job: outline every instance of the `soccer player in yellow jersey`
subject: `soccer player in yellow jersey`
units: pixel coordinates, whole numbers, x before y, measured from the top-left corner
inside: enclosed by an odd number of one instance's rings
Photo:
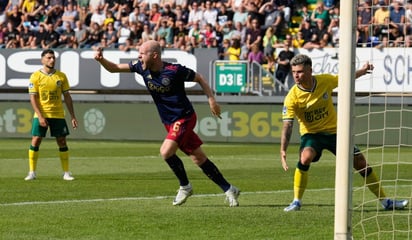
[[[289,168],[287,162],[287,150],[292,132],[293,124],[293,120],[296,118],[300,126],[301,143],[300,144],[300,155],[294,177],[294,199],[290,205],[283,210],[287,212],[300,210],[301,206],[301,201],[308,182],[308,172],[311,162],[318,162],[325,148],[336,155],[336,139],[337,117],[332,98],[332,92],[338,85],[338,76],[328,74],[316,75],[312,75],[312,60],[306,55],[300,54],[291,59],[292,74],[296,84],[291,88],[284,101],[283,112],[283,126],[281,138],[281,143],[280,154],[282,166],[286,172]],[[402,209],[406,207],[409,201],[405,200],[394,200],[387,198],[377,176],[367,162],[364,156],[355,145],[353,164],[354,168],[366,179],[366,183],[371,192],[379,198],[384,209]],[[371,64],[367,63],[355,72],[356,78],[366,74],[375,67]]]
[[[51,136],[56,138],[57,146],[58,144],[63,173],[63,179],[69,181],[74,180],[69,171],[69,153],[66,138],[69,132],[65,118],[62,96],[64,96],[64,101],[70,114],[72,127],[76,130],[78,123],[75,116],[73,104],[71,96],[69,92],[70,87],[66,75],[62,72],[54,68],[55,64],[55,55],[53,50],[48,49],[41,52],[41,58],[42,68],[32,74],[29,81],[29,89],[30,101],[35,114],[32,123],[32,136],[31,145],[29,149],[29,173],[25,180],[32,180],[36,179],[36,168],[39,155],[39,147],[49,128]]]

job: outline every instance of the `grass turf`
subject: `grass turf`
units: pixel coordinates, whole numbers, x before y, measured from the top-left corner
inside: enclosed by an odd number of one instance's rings
[[[46,138],[41,147],[36,181],[27,182],[23,180],[27,172],[27,151],[30,139],[1,139],[0,144],[0,239],[161,239],[334,239],[334,195],[335,157],[328,152],[324,152],[321,162],[311,165],[308,189],[305,193],[302,211],[286,213],[282,210],[293,198],[293,174],[297,156],[297,146],[290,146],[288,158],[291,170],[284,172],[279,161],[279,146],[275,144],[206,144],[202,147],[228,180],[242,190],[239,208],[230,208],[224,201],[224,193],[180,152],[194,189],[194,194],[184,205],[177,207],[171,205],[179,185],[172,172],[159,156],[160,142],[80,141],[69,139],[71,170],[76,181],[68,182],[62,180],[56,143]],[[354,186],[359,189],[353,193],[353,204],[361,204],[361,208],[355,208],[352,214],[355,223],[365,219],[361,224],[355,224],[353,234],[356,239],[370,237],[374,239],[407,239],[411,237],[411,209],[395,212],[381,211],[372,193],[365,194],[367,199],[362,199],[362,179],[354,174]],[[385,178],[394,179],[398,176],[408,176],[412,169],[411,164],[406,164],[401,168],[394,166],[385,168]],[[411,197],[411,186],[402,181],[396,189],[388,186],[387,192]],[[379,159],[381,153],[370,153],[369,158]],[[411,156],[411,149],[402,149],[404,156]],[[378,235],[374,235],[377,228],[384,231]],[[379,166],[374,168],[379,171]]]

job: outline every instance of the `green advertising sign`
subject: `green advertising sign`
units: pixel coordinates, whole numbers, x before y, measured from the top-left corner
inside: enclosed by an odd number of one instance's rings
[[[215,91],[219,93],[239,93],[244,91],[247,83],[248,63],[247,61],[216,61],[215,64]]]

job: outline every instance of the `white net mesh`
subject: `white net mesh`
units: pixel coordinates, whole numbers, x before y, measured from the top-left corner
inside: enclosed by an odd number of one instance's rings
[[[359,66],[368,61],[374,64],[375,71],[359,80],[356,85],[357,94],[363,95],[356,98],[355,115],[355,142],[360,148],[374,171],[379,177],[387,197],[393,199],[405,199],[411,201],[412,197],[412,95],[411,87],[412,83],[412,48],[406,46],[405,41],[398,44],[393,40],[389,40],[388,45],[380,46],[368,43],[362,44],[362,48],[357,50],[357,54]],[[410,205],[404,210],[383,210],[380,200],[375,197],[365,185],[364,179],[354,175],[352,226],[354,239],[412,239],[412,211]],[[380,40],[385,39],[384,33],[390,38],[391,30],[379,34]],[[373,31],[385,25],[372,24],[369,29]],[[382,7],[372,4],[372,8],[375,12]],[[395,3],[391,1],[387,7],[392,10]],[[391,29],[390,23],[385,22],[387,29]]]

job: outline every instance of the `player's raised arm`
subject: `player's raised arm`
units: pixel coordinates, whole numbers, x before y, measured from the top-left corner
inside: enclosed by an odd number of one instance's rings
[[[96,51],[94,59],[99,62],[106,70],[112,73],[115,72],[130,72],[130,69],[128,64],[126,63],[114,63],[104,58],[103,54],[103,50],[102,48],[98,48]]]
[[[372,72],[374,68],[373,64],[371,64],[368,62],[366,62],[361,68],[357,70],[355,74],[355,78],[358,78],[368,73],[371,73]]]
[[[203,76],[198,73],[196,73],[195,79],[194,81],[199,83],[203,90],[203,91],[206,95],[207,96],[211,111],[214,116],[221,118],[221,112],[220,105],[217,103],[213,94],[213,92],[209,85],[206,81]]]

